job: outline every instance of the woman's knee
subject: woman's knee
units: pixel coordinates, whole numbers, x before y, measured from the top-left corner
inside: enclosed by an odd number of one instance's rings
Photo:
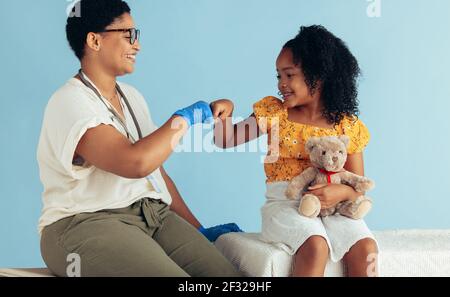
[[[68,257],[69,253],[59,244],[61,235],[71,218],[66,218],[68,219],[63,219],[50,225],[45,227],[42,231],[40,242],[40,249],[42,258],[47,266],[52,272],[54,274],[58,276],[66,276],[67,270],[68,264],[69,266]]]
[[[309,237],[300,248],[299,247],[298,253],[300,253],[304,256],[309,258],[310,259],[326,259],[328,258],[329,248],[327,242],[324,237],[316,235]]]

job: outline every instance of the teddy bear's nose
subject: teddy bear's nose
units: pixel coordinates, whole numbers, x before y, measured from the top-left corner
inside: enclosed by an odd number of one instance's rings
[[[332,157],[333,162],[337,162],[338,161],[338,157],[334,156],[335,157]]]

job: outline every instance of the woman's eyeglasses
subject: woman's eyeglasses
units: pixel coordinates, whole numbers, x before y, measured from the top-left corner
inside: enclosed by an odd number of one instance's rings
[[[140,34],[140,30],[135,28],[131,28],[127,29],[110,29],[102,31],[103,32],[129,32],[130,34],[129,38],[130,40],[130,44],[132,45],[137,41],[135,40],[139,40]]]

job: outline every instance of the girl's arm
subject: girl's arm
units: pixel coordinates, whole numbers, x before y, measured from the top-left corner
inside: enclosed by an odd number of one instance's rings
[[[260,136],[263,132],[258,127],[256,118],[253,113],[245,120],[235,124],[232,124],[232,114],[234,106],[231,100],[225,99],[217,100],[211,103],[211,108],[215,119],[214,136],[214,142],[216,146],[223,148],[233,147],[250,141]]]
[[[258,128],[256,117],[252,113],[248,118],[233,125],[230,117],[217,121],[214,130],[214,142],[216,146],[223,148],[235,147],[241,144],[246,143],[258,137],[264,133]]]
[[[321,202],[321,205],[323,209],[331,207],[342,201],[349,200],[354,201],[360,196],[365,194],[358,192],[352,187],[344,184],[318,184],[308,188],[308,190],[305,194],[309,193],[314,195],[318,197]],[[355,154],[348,155],[346,163],[343,168],[354,173],[363,176],[364,172],[363,153],[353,153]]]
[[[362,176],[364,176],[364,165],[363,154],[362,152],[360,153],[356,153],[348,155],[347,158],[346,164],[344,165],[344,169],[355,174]],[[360,196],[365,194],[364,193],[360,193],[355,190],[351,187],[350,186],[348,190],[349,192],[349,200],[354,200]]]
[[[363,176],[364,176],[364,169],[363,152],[359,153],[350,154],[347,156],[347,160],[344,166],[344,169],[358,175]]]

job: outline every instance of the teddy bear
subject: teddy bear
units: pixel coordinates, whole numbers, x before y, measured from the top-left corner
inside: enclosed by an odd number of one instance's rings
[[[304,194],[308,187],[317,184],[325,183],[344,184],[351,186],[358,192],[362,193],[374,188],[374,182],[366,177],[354,174],[344,169],[347,158],[347,147],[350,140],[348,136],[343,135],[340,136],[310,137],[306,143],[305,148],[309,156],[312,167],[307,168],[299,175],[293,178],[289,183],[285,195],[291,200],[297,199],[301,196],[298,210],[300,214],[307,217],[326,216],[337,213],[353,219],[360,219],[364,217],[371,208],[372,204],[371,199],[362,194],[354,201],[347,200],[339,203],[333,207],[321,210],[321,205],[318,197],[312,194]]]

